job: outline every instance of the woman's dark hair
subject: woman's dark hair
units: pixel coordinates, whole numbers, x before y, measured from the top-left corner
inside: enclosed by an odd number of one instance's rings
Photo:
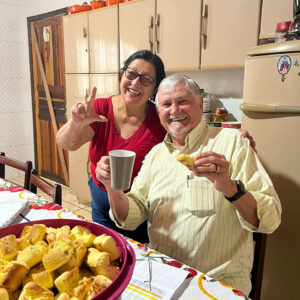
[[[121,71],[125,71],[132,61],[136,59],[142,59],[150,63],[154,66],[155,70],[156,83],[156,87],[157,89],[160,83],[166,76],[165,72],[164,65],[160,57],[157,55],[148,50],[141,50],[134,53],[125,60],[124,65]]]

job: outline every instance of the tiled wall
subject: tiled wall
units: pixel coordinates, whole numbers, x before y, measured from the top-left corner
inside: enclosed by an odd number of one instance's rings
[[[29,71],[27,65],[25,50],[27,48],[26,29],[26,21],[23,10],[23,1],[11,0],[1,0],[0,3],[0,131],[0,151],[4,151],[8,156],[23,160],[34,160],[33,147],[32,112],[30,90]],[[14,177],[18,175],[17,172],[9,168],[6,173],[6,177]]]

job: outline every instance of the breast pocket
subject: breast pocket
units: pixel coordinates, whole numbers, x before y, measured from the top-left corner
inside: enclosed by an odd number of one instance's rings
[[[199,217],[203,217],[215,215],[217,210],[217,205],[218,193],[214,187],[214,185],[208,180],[204,179],[200,180],[196,178],[188,181],[188,185],[186,189],[185,208],[189,210],[192,214]]]

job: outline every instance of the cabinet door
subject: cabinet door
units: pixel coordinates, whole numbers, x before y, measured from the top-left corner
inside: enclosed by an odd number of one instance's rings
[[[77,196],[80,203],[90,202],[91,198],[88,184],[88,180],[90,175],[89,165],[88,150],[89,143],[86,143],[77,150],[75,151],[69,151],[69,170],[70,188],[70,192]],[[89,92],[89,74],[66,74],[66,86],[67,108],[68,120],[70,116],[71,107],[79,102],[84,102]]]
[[[97,87],[97,92],[96,96],[97,98],[104,97],[108,97],[114,95],[118,95],[119,93],[119,84],[118,73],[114,74],[91,74],[90,77],[90,89],[91,91],[93,87]]]
[[[80,14],[64,16],[63,19],[64,41],[65,63],[65,73],[89,73],[89,64],[88,41],[88,17],[87,13],[80,13]]]
[[[146,49],[153,51],[153,33],[154,27],[155,5],[155,0],[140,0],[138,1],[132,1],[121,4],[119,4],[119,19],[120,41],[120,66],[122,67],[124,62],[130,55],[139,50]]]
[[[98,73],[119,72],[119,51],[118,28],[118,5],[114,5],[109,7],[103,8],[93,11],[89,13],[89,34],[90,56],[90,73]]]
[[[261,24],[260,35],[260,39],[265,39],[274,38],[276,29],[277,23],[288,21],[293,21],[293,0],[263,0],[262,11]]]
[[[157,3],[157,19],[158,17],[157,34],[156,36],[158,41],[157,53],[162,59],[167,70],[179,69],[199,69],[200,65],[200,32],[201,10],[201,0],[172,0],[170,4],[170,0],[158,0]]]
[[[238,67],[243,67],[247,50],[249,48],[257,45],[259,32],[260,8],[260,0],[229,0],[225,1],[221,0],[203,0],[202,21],[202,30],[203,36],[201,46],[201,69],[215,68]],[[191,50],[187,49],[188,54]]]

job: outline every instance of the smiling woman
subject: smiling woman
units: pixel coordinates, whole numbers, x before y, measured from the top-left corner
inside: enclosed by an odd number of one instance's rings
[[[164,64],[158,56],[147,50],[143,50],[134,53],[125,61],[120,73],[120,88],[121,94],[107,98],[95,99],[96,88],[94,88],[89,100],[72,107],[70,120],[60,129],[57,135],[57,142],[60,147],[72,151],[76,150],[89,141],[89,155],[91,163],[91,171],[92,177],[88,180],[92,199],[92,217],[94,221],[117,231],[140,242],[148,242],[147,225],[145,222],[134,231],[126,231],[118,229],[108,215],[110,208],[105,187],[98,179],[110,172],[108,153],[111,150],[122,149],[134,151],[136,155],[135,163],[133,168],[132,181],[137,174],[145,156],[153,146],[162,141],[165,135],[165,129],[161,126],[154,104],[148,100],[153,98],[161,81],[165,76]],[[105,174],[101,173],[98,165],[104,165]]]

